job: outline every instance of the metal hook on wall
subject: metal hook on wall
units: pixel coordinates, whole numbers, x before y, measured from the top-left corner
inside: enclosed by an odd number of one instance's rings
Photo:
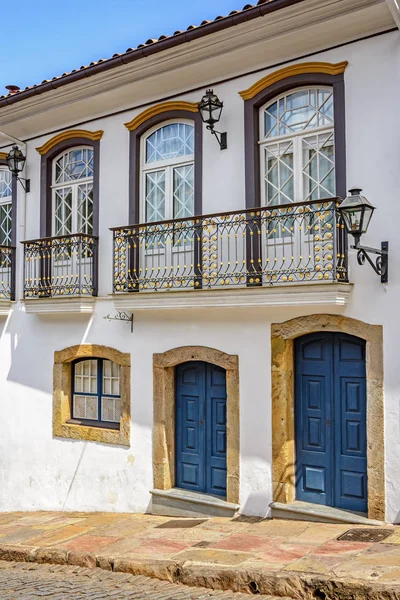
[[[119,311],[114,315],[109,314],[103,317],[105,319],[109,321],[118,321],[128,323],[132,324],[131,325],[131,334],[133,331],[134,314],[132,313],[129,317],[129,314],[125,312]]]

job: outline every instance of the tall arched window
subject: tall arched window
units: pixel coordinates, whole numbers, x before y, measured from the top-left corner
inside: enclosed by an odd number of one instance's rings
[[[7,166],[0,166],[0,245],[11,245],[12,241],[12,175]]]
[[[320,199],[335,196],[336,192],[335,172],[334,125],[334,109],[333,88],[318,86],[297,89],[278,96],[260,108],[260,142],[261,204],[265,206],[279,205]]]
[[[154,222],[172,219],[186,218],[194,215],[194,124],[188,121],[169,121],[151,130],[142,138],[141,151],[141,222]]]
[[[92,147],[74,147],[59,155],[53,160],[52,177],[52,236],[58,236],[67,235],[73,233],[81,233],[92,234],[94,226],[93,217],[93,185],[94,153]]]

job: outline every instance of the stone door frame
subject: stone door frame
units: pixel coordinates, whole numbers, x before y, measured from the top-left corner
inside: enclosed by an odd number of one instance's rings
[[[383,328],[378,325],[371,325],[351,318],[338,315],[308,315],[277,324],[271,324],[272,380],[272,400],[273,494],[275,502],[289,503],[295,501],[295,470],[296,462],[295,451],[294,344],[294,339],[314,332],[340,332],[355,336],[366,341],[367,416],[367,461],[368,483],[368,517],[372,519],[385,520],[385,471],[384,448],[384,401],[383,378]]]
[[[167,490],[175,487],[175,367],[180,364],[192,361],[199,361],[214,364],[226,370],[227,409],[227,502],[239,504],[240,444],[239,362],[237,355],[230,355],[215,349],[201,346],[186,346],[172,349],[166,352],[153,355],[154,416],[153,431],[153,465],[154,489]]]

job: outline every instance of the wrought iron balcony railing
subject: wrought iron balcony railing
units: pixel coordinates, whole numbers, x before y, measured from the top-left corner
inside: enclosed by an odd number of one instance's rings
[[[340,198],[330,198],[311,202],[245,210],[123,227],[113,228],[114,244],[114,293],[221,288],[311,282],[347,282],[347,260],[345,231],[338,209]]]
[[[86,234],[71,234],[63,236],[45,238],[23,242],[25,255],[24,272],[24,298],[40,298],[66,296],[97,296],[98,264],[98,237]]]
[[[15,254],[16,250],[15,247],[4,245],[0,245],[0,300],[15,300]]]

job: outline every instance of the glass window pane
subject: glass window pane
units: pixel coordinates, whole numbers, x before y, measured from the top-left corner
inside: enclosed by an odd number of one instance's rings
[[[91,360],[80,361],[75,364],[75,393],[90,393],[97,394],[97,359],[89,359]]]
[[[293,147],[292,142],[286,142],[266,146],[265,151],[264,176],[266,195],[266,205],[287,204],[294,201],[294,170]]]
[[[54,217],[54,235],[57,236],[72,234],[72,191],[71,186],[67,188],[62,188],[55,190]]]
[[[177,219],[190,217],[194,215],[194,164],[179,167],[174,169],[173,174],[173,181],[174,189],[173,193],[174,197],[173,218]]]
[[[146,202],[146,214],[145,218],[146,222],[153,222],[160,221],[165,219],[165,171],[162,170],[146,174],[146,194],[145,198]]]
[[[0,204],[0,245],[11,245],[12,223],[12,202],[7,202]]]
[[[12,196],[12,175],[8,168],[0,168],[0,199],[7,198]]]
[[[194,154],[194,129],[193,125],[182,123],[174,123],[162,127],[149,136],[146,141],[146,163],[148,163],[176,158],[182,156],[190,155]]]
[[[335,196],[336,191],[335,176],[334,137],[333,132],[304,137],[302,141],[303,154],[302,158],[303,162],[303,174],[304,200],[315,200]]]
[[[79,233],[92,234],[93,232],[93,183],[88,183],[86,184],[80,184],[78,187],[77,212],[77,228]]]
[[[311,88],[310,89],[300,90],[286,94],[277,101],[275,101],[264,109],[264,138],[269,138],[286,135],[320,127],[332,126],[334,120],[333,89]]]
[[[114,362],[107,360],[103,360],[103,394],[119,395],[120,371],[120,366]]]
[[[54,179],[53,184],[63,183],[81,179],[93,177],[93,148],[78,148],[69,151],[56,160],[55,164]]]

